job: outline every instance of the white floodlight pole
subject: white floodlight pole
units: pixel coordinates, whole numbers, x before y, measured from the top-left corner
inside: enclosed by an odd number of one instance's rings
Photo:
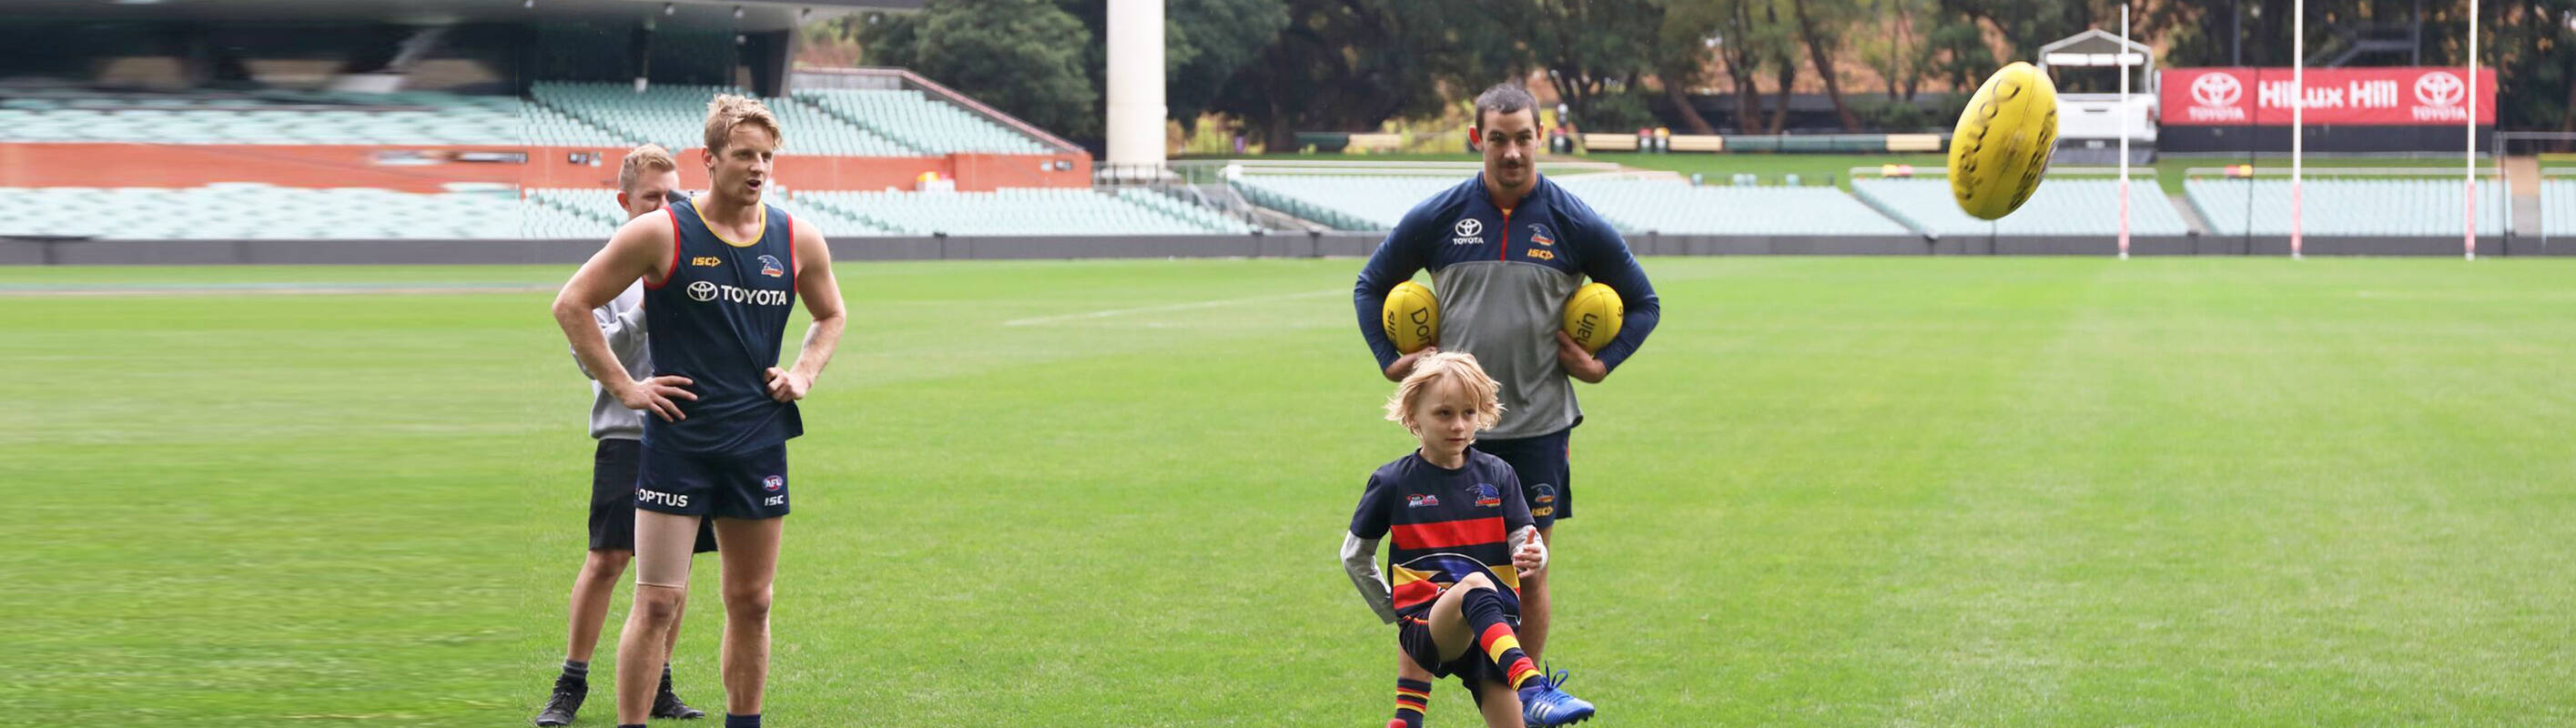
[[[2294,38],[2294,72],[2292,101],[2293,121],[2290,249],[2293,259],[2302,259],[2303,169],[2303,145],[2305,93],[2304,80],[2304,0],[2295,0],[2294,5],[2294,17],[2292,29]]]
[[[2118,107],[2120,112],[2119,187],[2120,202],[2119,207],[2118,256],[2125,261],[2129,255],[2131,230],[2130,225],[2130,124],[2132,113],[2130,94],[2129,54],[2130,6],[2125,2],[2121,7],[2121,23],[2120,46],[2115,52],[2120,78],[2120,101]]]
[[[2464,155],[2466,200],[2464,207],[2464,257],[2473,262],[2476,258],[2476,236],[2477,222],[2475,216],[2477,190],[2475,148],[2478,90],[2478,0],[2469,0],[2468,56],[2469,71],[2466,87],[2468,117],[2465,123],[2467,144]]]

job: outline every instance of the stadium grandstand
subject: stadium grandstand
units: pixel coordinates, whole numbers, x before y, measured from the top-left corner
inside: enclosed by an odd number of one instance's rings
[[[703,108],[711,95],[736,93],[762,99],[786,129],[772,201],[837,238],[989,236],[1078,238],[1330,234],[1368,244],[1418,202],[1475,174],[1467,162],[1295,161],[1287,167],[1221,160],[1227,174],[1194,176],[1158,158],[1142,176],[1110,172],[1085,148],[906,69],[797,67],[798,26],[834,16],[919,10],[917,0],[826,0],[788,5],[677,0],[433,0],[404,4],[228,0],[221,3],[53,3],[13,6],[0,41],[59,46],[0,82],[0,195],[32,211],[0,220],[0,238],[135,240],[320,239],[599,240],[621,221],[610,189],[620,156],[637,144],[656,143],[679,153],[683,189],[702,186]],[[2189,178],[2170,198],[2147,167],[2122,206],[2116,180],[2084,170],[2057,171],[2016,214],[1992,222],[1966,216],[1939,177],[1813,176],[1697,175],[1599,162],[1549,162],[1549,173],[1628,234],[1707,239],[1842,238],[1901,253],[1943,238],[2015,238],[2025,242],[2131,235],[2169,239],[2288,235],[2290,191],[2284,179]],[[2305,184],[2303,229],[2308,235],[2436,238],[2460,234],[2461,185],[2436,178],[2336,177]],[[1583,135],[1688,153],[1780,154],[1803,148],[1938,151],[1940,134],[1651,137],[1642,132]],[[2576,182],[2553,178],[2534,191],[2481,188],[2476,208],[2482,235],[2576,233]],[[2513,231],[2518,203],[2533,209]]]
[[[2576,236],[2576,179],[2549,179],[2541,182],[2541,232],[2549,237]]]
[[[1855,178],[1852,193],[1871,208],[1882,212],[1911,230],[1928,235],[2077,236],[2108,236],[2118,234],[2120,197],[2118,180],[2104,177],[2053,175],[2014,213],[1996,221],[1979,220],[1966,214],[1955,201],[1946,178]],[[2133,235],[2180,236],[2192,232],[2182,215],[2150,179],[2134,183],[2129,194],[2130,222]]]
[[[621,222],[613,188],[535,188],[522,191],[503,186],[436,193],[412,193],[372,188],[294,188],[255,183],[225,183],[189,188],[0,187],[0,195],[24,208],[5,224],[12,235],[138,239],[605,239]],[[768,200],[794,216],[821,224],[827,235],[838,237],[956,235],[1073,235],[1249,233],[1254,227],[1215,212],[1146,190],[1101,191],[1059,188],[1006,188],[989,192],[789,191]]]
[[[1641,179],[1617,177],[1579,176],[1558,180],[1625,231],[1693,235],[1904,235],[1906,231],[1832,186],[1695,186],[1678,179]]]
[[[1670,176],[1641,178],[1628,176],[1575,174],[1551,178],[1580,196],[1625,232],[1712,235],[1850,234],[1859,235],[1905,235],[1907,231],[1834,187],[1815,186],[1701,186]],[[1390,229],[1415,203],[1462,181],[1460,176],[1284,175],[1240,175],[1233,183],[1249,200],[1308,219],[1350,231]]]
[[[1034,140],[956,106],[931,98],[919,89],[826,89],[797,92],[795,100],[832,116],[869,129],[901,145],[920,152],[939,153],[974,152],[1012,154],[1040,154],[1049,150]]]
[[[706,101],[717,93],[759,97],[787,130],[773,202],[838,237],[961,235],[1115,235],[1244,234],[1255,226],[1182,197],[1143,189],[1094,189],[1085,150],[920,76],[898,69],[794,69],[790,63],[796,25],[824,15],[918,9],[919,2],[828,0],[787,6],[690,1],[552,0],[543,3],[427,2],[449,16],[437,24],[383,4],[234,0],[220,13],[209,4],[36,6],[0,22],[0,39],[69,38],[62,63],[0,80],[0,193],[27,211],[0,223],[0,238],[157,240],[372,239],[601,239],[621,221],[611,188],[620,156],[636,145],[653,142],[681,153],[683,188],[704,184],[698,158]],[[175,20],[190,34],[174,44],[148,23]],[[297,23],[243,21],[264,9]]]
[[[2465,202],[2462,181],[2446,178],[2401,179],[2327,178],[2304,181],[2304,212],[2298,223],[2311,236],[2460,236]],[[2184,182],[2189,202],[2214,235],[2287,235],[2291,229],[2291,183],[2285,179],[2193,179]],[[2480,184],[2476,210],[2478,228],[2483,231],[2508,232],[2509,208],[2503,185],[2491,181]]]
[[[1827,185],[1695,185],[1674,177],[1575,174],[1554,177],[1627,232],[1690,235],[1851,235],[1860,236],[1943,235],[2097,236],[2117,233],[2117,181],[2089,177],[2052,178],[2020,213],[1992,223],[1968,217],[1951,198],[1946,182],[1938,179],[1856,179],[1851,194]],[[1348,229],[1387,229],[1416,201],[1459,181],[1454,177],[1294,175],[1245,175],[1233,181],[1248,199],[1310,219]],[[2148,183],[2132,190],[2133,228],[2140,235],[2182,236],[2191,232],[2181,214]]]
[[[0,142],[103,142],[147,144],[340,145],[514,145],[523,143],[527,111],[517,97],[423,93],[284,92],[202,95],[57,92],[0,99]],[[580,141],[591,145],[620,143],[593,130]]]

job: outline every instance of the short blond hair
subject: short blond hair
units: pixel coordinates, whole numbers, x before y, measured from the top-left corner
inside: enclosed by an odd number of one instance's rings
[[[623,158],[618,177],[618,189],[622,192],[632,192],[636,183],[647,176],[677,170],[676,160],[668,150],[656,144],[646,144],[632,150]]]
[[[720,154],[737,125],[750,124],[768,131],[776,142],[783,143],[783,136],[774,115],[757,99],[722,93],[710,101],[705,122],[705,140],[707,153],[710,159]]]
[[[1411,426],[1410,417],[1415,405],[1424,397],[1435,381],[1446,378],[1460,382],[1472,397],[1478,400],[1476,422],[1478,431],[1492,428],[1499,420],[1502,409],[1498,396],[1499,384],[1483,370],[1474,356],[1465,352],[1444,351],[1420,358],[1398,386],[1397,392],[1385,405],[1386,419]]]

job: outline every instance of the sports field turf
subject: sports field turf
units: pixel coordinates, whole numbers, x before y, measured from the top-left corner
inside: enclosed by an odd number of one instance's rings
[[[1559,527],[1554,662],[1603,713],[1595,725],[2502,725],[2576,722],[2576,383],[2576,295],[2567,261],[2488,260],[1658,258],[1644,261],[1665,296],[1663,325],[1632,363],[1582,394],[1592,419],[1574,437],[1578,517]],[[1353,595],[1333,556],[1366,472],[1410,447],[1377,408],[1388,391],[1358,343],[1346,294],[1357,260],[843,264],[855,319],[792,447],[797,500],[780,577],[769,716],[779,726],[1378,726],[1390,715],[1393,640]],[[0,364],[13,389],[0,415],[9,548],[0,551],[0,724],[134,726],[524,726],[560,658],[564,595],[581,550],[588,394],[544,308],[565,268],[0,268]],[[677,668],[682,695],[717,710],[715,561],[703,558]],[[267,281],[388,289],[313,296],[245,286],[196,294],[171,288]],[[1451,682],[1434,690],[1433,725],[1474,725],[1467,697]],[[582,726],[611,724],[605,647]]]

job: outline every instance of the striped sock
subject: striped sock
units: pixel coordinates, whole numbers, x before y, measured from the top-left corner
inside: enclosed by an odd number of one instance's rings
[[[1512,626],[1507,622],[1501,597],[1489,589],[1474,589],[1462,598],[1461,611],[1474,631],[1484,654],[1508,675],[1507,682],[1515,689],[1526,688],[1543,676],[1522,651]]]
[[[589,668],[589,663],[585,661],[576,661],[568,659],[564,662],[562,676],[577,681],[585,681]]]
[[[1397,682],[1395,715],[1386,728],[1422,728],[1424,717],[1427,712],[1427,702],[1432,685],[1428,682],[1399,678]]]

